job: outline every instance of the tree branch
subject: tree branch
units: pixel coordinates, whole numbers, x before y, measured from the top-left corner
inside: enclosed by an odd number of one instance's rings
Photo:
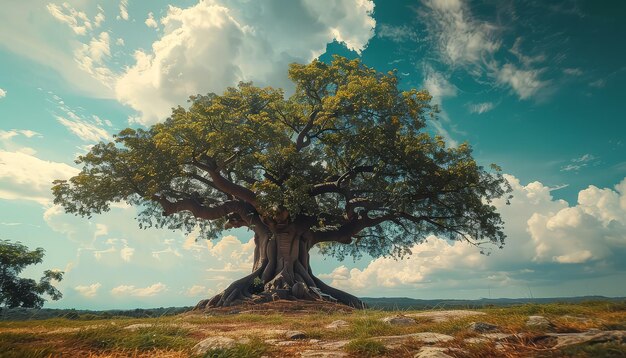
[[[173,202],[168,200],[165,196],[157,195],[153,195],[152,199],[160,204],[163,209],[163,215],[168,216],[183,211],[188,211],[192,213],[194,217],[209,220],[214,220],[226,217],[230,214],[237,213],[243,221],[247,215],[252,212],[251,208],[243,202],[233,200],[224,202],[218,205],[212,206],[206,206],[202,204],[196,199],[188,198],[177,200]]]
[[[296,151],[299,151],[310,144],[310,139],[305,142],[307,138],[308,132],[313,128],[314,122],[317,116],[321,109],[316,109],[311,112],[309,116],[308,121],[305,126],[300,132],[296,140]]]
[[[233,182],[222,176],[215,160],[207,155],[203,155],[202,158],[204,162],[200,162],[194,158],[193,163],[195,166],[207,172],[211,178],[215,188],[227,194],[231,195],[249,203],[256,208],[258,204],[256,198],[256,194],[247,188]]]

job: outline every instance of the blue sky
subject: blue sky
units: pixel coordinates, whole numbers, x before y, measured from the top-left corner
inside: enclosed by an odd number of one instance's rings
[[[241,230],[226,231],[222,240],[194,242],[194,236],[163,230],[140,230],[134,221],[135,209],[124,204],[89,220],[68,215],[51,203],[50,182],[76,174],[75,157],[124,128],[151,125],[166,118],[171,108],[195,93],[219,92],[243,79],[292,90],[285,73],[289,63],[331,58],[332,53],[357,58],[380,71],[397,69],[403,88],[427,88],[441,107],[440,120],[430,123],[429,130],[442,135],[452,144],[470,141],[480,164],[499,163],[515,190],[511,206],[496,202],[506,222],[507,246],[486,256],[469,246],[432,237],[414,248],[412,258],[399,261],[382,258],[339,262],[314,255],[313,268],[325,281],[358,295],[427,298],[531,297],[590,295],[625,296],[626,270],[626,129],[624,97],[626,90],[626,47],[621,46],[626,29],[626,3],[618,1],[477,1],[443,0],[403,1],[333,0],[324,3],[312,0],[252,2],[244,0],[184,1],[40,1],[16,2],[0,14],[0,237],[47,249],[44,264],[28,269],[27,275],[37,276],[47,267],[66,271],[65,279],[58,284],[65,297],[46,306],[96,309],[188,305],[219,290],[251,268],[251,233]]]

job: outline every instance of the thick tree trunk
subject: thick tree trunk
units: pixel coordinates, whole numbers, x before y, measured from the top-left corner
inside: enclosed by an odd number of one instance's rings
[[[267,231],[255,230],[255,252],[252,273],[234,282],[222,292],[210,299],[200,301],[195,308],[201,310],[211,307],[221,307],[238,305],[246,302],[259,303],[268,302],[280,299],[295,300],[321,300],[341,303],[358,308],[365,308],[364,304],[356,297],[327,285],[313,275],[309,262],[309,251],[313,245],[311,235],[307,234],[308,230],[299,230],[295,224],[278,225]]]

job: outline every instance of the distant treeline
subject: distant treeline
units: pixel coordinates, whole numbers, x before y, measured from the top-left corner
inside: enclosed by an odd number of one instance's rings
[[[580,303],[597,301],[606,302],[622,302],[626,304],[626,297],[613,298],[600,296],[584,296],[582,297],[540,298],[529,298],[509,299],[505,298],[495,299],[463,300],[436,299],[430,300],[415,299],[403,297],[377,298],[364,297],[360,299],[367,304],[369,308],[384,310],[411,310],[468,308],[472,309],[499,306],[508,306],[524,304],[569,303]],[[36,320],[56,318],[61,318],[77,320],[92,320],[118,318],[150,318],[174,315],[190,311],[193,307],[177,307],[124,310],[109,310],[101,311],[65,309],[0,308],[0,320],[11,321]]]
[[[186,312],[194,307],[172,307],[164,308],[155,308],[145,309],[139,308],[131,310],[110,310],[100,311],[67,309],[55,309],[7,308],[0,308],[0,320],[9,321],[40,320],[44,319],[61,318],[76,320],[92,320],[118,318],[150,318],[174,315]]]

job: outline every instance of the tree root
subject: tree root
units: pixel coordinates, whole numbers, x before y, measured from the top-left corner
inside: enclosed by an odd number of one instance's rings
[[[280,287],[272,285],[266,285],[264,291],[254,294],[250,293],[250,288],[255,280],[262,272],[265,267],[261,267],[253,273],[234,282],[225,290],[210,299],[206,299],[201,301],[195,306],[194,310],[205,310],[209,308],[226,307],[234,306],[242,304],[258,304],[280,300],[289,300],[324,301],[343,304],[360,309],[366,308],[366,305],[356,297],[345,292],[327,285],[317,278],[312,275],[307,275],[314,286],[309,285],[300,275],[297,275],[296,281],[292,286],[286,285],[280,285]]]

